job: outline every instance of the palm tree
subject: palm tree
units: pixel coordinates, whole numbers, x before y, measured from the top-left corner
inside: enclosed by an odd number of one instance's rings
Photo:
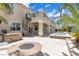
[[[10,6],[6,3],[0,3],[0,10],[4,12],[5,14],[9,15],[13,13],[13,12]],[[0,24],[3,20],[3,22],[7,23],[6,19],[4,19],[6,18],[0,15]]]
[[[6,14],[9,15],[13,13],[13,12],[10,6],[6,3],[0,3],[0,11],[3,11],[5,14],[6,16]],[[0,25],[1,23],[2,22],[3,22],[7,24],[6,18],[0,15]],[[2,41],[4,41],[4,33],[2,33],[2,37],[3,37]]]
[[[75,24],[76,29],[79,30],[79,25],[78,27],[79,23],[79,3],[74,4],[70,4],[67,3],[63,4],[62,3],[60,10],[60,17],[65,24],[67,25],[71,24]],[[71,15],[66,14],[62,14],[62,11],[63,9],[68,10],[68,11]]]
[[[52,20],[51,18],[53,24],[55,25],[56,29],[56,31],[60,30],[62,28],[63,24],[62,20],[55,18],[57,19]]]

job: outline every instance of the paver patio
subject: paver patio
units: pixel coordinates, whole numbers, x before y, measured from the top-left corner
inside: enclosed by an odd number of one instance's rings
[[[40,50],[44,53],[48,54],[50,56],[63,56],[62,52],[64,52],[68,54],[69,55],[70,55],[68,51],[67,45],[66,44],[66,40],[64,39],[65,40],[61,39],[57,39],[46,37],[24,37],[23,40],[12,43],[5,46],[1,46],[0,48],[0,55],[7,56],[8,54],[7,53],[7,49],[5,49],[1,50],[1,48],[6,48],[11,46],[17,43],[24,42],[37,42],[41,44],[42,46],[42,50]]]

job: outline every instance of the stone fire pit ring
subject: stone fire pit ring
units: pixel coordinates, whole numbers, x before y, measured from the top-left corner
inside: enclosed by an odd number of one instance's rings
[[[34,56],[38,55],[42,48],[40,43],[33,42],[30,42],[26,43],[16,44],[16,48],[14,47],[13,49],[13,46],[11,50],[14,49],[18,51],[19,51],[20,55],[23,56]],[[9,51],[10,53],[10,48]]]

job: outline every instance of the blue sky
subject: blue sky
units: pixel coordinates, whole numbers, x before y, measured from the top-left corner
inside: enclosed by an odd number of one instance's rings
[[[60,5],[61,4],[53,3],[31,3],[30,5],[29,3],[29,7],[35,12],[39,12],[37,11],[42,8],[43,10],[44,8],[45,13],[49,13],[53,11],[53,10],[57,10]]]
[[[48,16],[49,17],[53,17],[54,18],[60,16],[60,12],[58,10],[60,6],[60,3],[27,3],[25,4],[24,2],[24,6],[25,5],[29,8],[34,12],[38,12],[40,10],[38,9],[43,9],[44,11]],[[64,13],[64,10],[63,11]]]

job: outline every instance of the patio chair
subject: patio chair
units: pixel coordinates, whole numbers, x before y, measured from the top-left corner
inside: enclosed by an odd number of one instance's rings
[[[69,52],[71,57],[73,54],[72,53],[72,49],[71,51],[72,47],[76,47],[75,46],[71,40],[70,39],[66,39],[66,42],[68,49]]]
[[[75,47],[71,49],[73,54],[76,54],[74,55],[79,56],[79,51],[77,47]]]
[[[75,56],[73,55],[78,56],[79,56],[79,51],[77,47],[75,45],[70,39],[66,39],[66,41],[68,48],[69,51],[71,56]]]

